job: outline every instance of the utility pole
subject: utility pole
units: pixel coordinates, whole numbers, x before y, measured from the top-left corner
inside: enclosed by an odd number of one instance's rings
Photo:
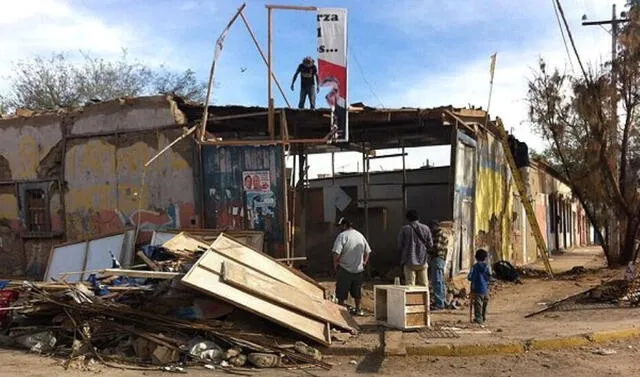
[[[615,62],[617,55],[617,39],[619,35],[620,29],[620,25],[629,21],[627,17],[626,12],[621,13],[622,18],[618,18],[616,8],[616,4],[612,4],[612,15],[611,19],[607,20],[593,21],[586,21],[587,17],[585,14],[582,18],[583,19],[582,26],[592,26],[611,25],[612,47],[611,46],[612,62],[612,75],[615,82],[616,75]]]
[[[629,21],[627,17],[626,12],[622,12],[621,18],[618,18],[615,2],[612,6],[612,14],[611,19],[607,20],[593,21],[586,21],[587,16],[583,15],[582,26],[594,26],[611,25],[611,35],[612,39],[611,46],[611,83],[614,89],[617,87],[617,65],[616,61],[617,55],[617,41],[620,31],[620,25]],[[617,96],[613,95],[611,103],[612,108],[611,111],[614,124],[610,127],[609,142],[611,144],[610,165],[614,171],[614,177],[618,177],[618,155],[617,140],[618,118],[617,111],[618,103]],[[610,250],[620,252],[620,241],[619,224],[614,210],[610,210],[610,218],[613,223],[609,223],[606,230]]]

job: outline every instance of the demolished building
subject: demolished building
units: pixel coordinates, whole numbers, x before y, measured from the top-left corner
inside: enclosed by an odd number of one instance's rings
[[[23,112],[0,120],[0,248],[3,260],[0,275],[42,277],[53,244],[85,239],[90,236],[139,226],[138,242],[149,241],[152,230],[212,228],[230,230],[257,230],[265,232],[264,251],[277,258],[304,259],[309,270],[322,271],[328,267],[329,243],[336,231],[332,226],[334,217],[348,213],[370,239],[375,252],[371,268],[382,270],[395,258],[394,240],[406,208],[415,208],[449,224],[453,235],[448,266],[451,276],[468,269],[475,248],[485,246],[499,258],[522,264],[535,260],[535,244],[492,123],[484,126],[486,111],[445,107],[430,109],[375,109],[362,106],[350,110],[350,143],[296,143],[285,149],[284,142],[264,142],[274,130],[267,130],[266,108],[231,106],[211,106],[207,129],[222,141],[209,145],[198,144],[190,137],[170,148],[145,169],[145,163],[201,119],[203,107],[169,95],[123,99],[88,105],[82,108],[47,112]],[[354,150],[371,157],[375,150],[451,144],[451,163],[445,167],[398,172],[371,173],[313,181],[304,173],[308,154]],[[529,169],[530,195],[551,251],[587,243],[589,227],[581,207],[572,199],[570,190],[547,165],[534,161]],[[298,140],[322,140],[328,130],[330,111],[316,110],[278,109],[280,134],[287,132]],[[348,197],[348,204],[338,207],[332,202],[338,189]],[[285,154],[298,155],[292,171],[285,167]],[[242,186],[249,176],[253,190]]]

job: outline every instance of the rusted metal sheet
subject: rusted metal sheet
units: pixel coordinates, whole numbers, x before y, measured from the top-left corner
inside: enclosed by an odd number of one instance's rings
[[[203,179],[205,224],[207,228],[242,230],[257,230],[265,232],[265,251],[273,256],[284,257],[284,198],[283,185],[282,148],[278,146],[265,146],[223,147],[205,146],[202,151],[203,155]],[[245,182],[248,176],[250,181]]]
[[[476,141],[463,133],[459,131],[457,137],[454,185],[454,200],[453,204],[454,222],[455,226],[454,231],[454,245],[452,253],[447,253],[451,256],[449,259],[451,270],[453,274],[468,270],[472,263],[474,236],[474,212],[476,172]]]

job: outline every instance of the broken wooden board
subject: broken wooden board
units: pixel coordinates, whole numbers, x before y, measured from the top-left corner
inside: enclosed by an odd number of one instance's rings
[[[291,286],[231,261],[224,261],[223,257],[212,253],[200,259],[199,263],[203,266],[218,273],[217,269],[222,267],[221,274],[224,282],[249,293],[280,305],[302,313],[308,316],[324,322],[328,322],[342,329],[355,333],[359,328],[348,312],[347,309],[332,302],[311,297],[299,289]]]
[[[224,231],[220,229],[197,229],[170,229],[159,231],[154,231],[150,243],[152,245],[161,245],[180,233],[184,232],[198,239],[210,244],[212,242]],[[227,234],[255,250],[259,252],[263,252],[264,246],[264,232],[260,231],[246,230],[230,230],[225,232]]]
[[[324,322],[329,322],[342,329],[353,332],[358,330],[358,326],[349,313],[347,309],[330,301],[310,296],[301,290],[286,284],[236,263],[227,260],[224,264],[222,273],[223,279],[226,283],[265,299],[315,318]],[[215,267],[218,263],[212,255],[207,262],[207,267],[211,266]]]
[[[325,299],[325,290],[312,279],[298,271],[289,268],[265,254],[257,252],[230,237],[223,232],[213,243],[211,246],[215,251],[242,265],[246,266],[291,286],[307,294],[307,295],[321,299]]]
[[[192,251],[192,252],[202,248],[207,249],[210,247],[206,244],[195,238],[190,236],[186,233],[182,232],[163,244],[162,243],[162,247],[173,253],[184,254],[184,250]]]
[[[233,305],[265,318],[325,345],[330,345],[331,341],[328,323],[315,320],[245,292],[223,282],[222,277],[217,271],[221,271],[223,262],[227,259],[222,257],[213,250],[208,250],[182,279],[182,283],[190,287],[232,304]],[[212,262],[208,263],[210,268],[200,263],[204,261],[211,261],[210,255],[216,256],[215,260],[221,264],[217,267]]]
[[[104,269],[99,272],[105,275],[110,275],[123,276],[135,278],[160,279],[165,279],[169,280],[179,276],[184,275],[182,273],[172,272],[149,271],[143,270],[136,270],[114,269]]]

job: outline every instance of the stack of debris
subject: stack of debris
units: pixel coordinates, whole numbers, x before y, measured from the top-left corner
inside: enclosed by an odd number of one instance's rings
[[[29,349],[34,352],[69,356],[67,366],[80,360],[96,360],[110,366],[141,368],[163,368],[168,371],[179,371],[186,366],[199,364],[232,372],[246,372],[247,367],[300,367],[315,366],[330,369],[318,350],[301,341],[300,335],[325,346],[330,346],[332,328],[356,334],[358,328],[347,310],[326,299],[324,289],[309,277],[280,263],[223,233],[209,246],[199,238],[181,232],[159,247],[147,247],[137,254],[144,263],[145,269],[122,269],[114,258],[112,268],[82,273],[86,280],[71,283],[66,281],[42,282],[8,282],[3,292],[11,292],[11,302],[5,300],[0,313],[10,313],[0,336],[0,343]],[[268,321],[255,321],[258,316]]]
[[[547,304],[545,308],[529,314],[524,317],[527,318],[549,311],[564,311],[594,309],[615,308],[623,308],[636,307],[640,306],[640,275],[627,275],[624,279],[618,279],[603,282],[597,286],[584,291]]]

